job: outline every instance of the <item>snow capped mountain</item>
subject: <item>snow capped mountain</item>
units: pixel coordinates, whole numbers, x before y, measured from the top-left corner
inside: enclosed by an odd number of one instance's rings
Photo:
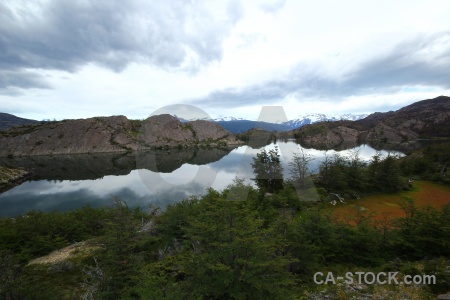
[[[220,115],[218,116],[212,120],[216,122],[222,121],[223,122],[233,121],[246,120],[242,118],[237,118],[230,116],[222,116]]]
[[[286,130],[298,128],[308,124],[311,124],[323,121],[332,121],[349,120],[354,121],[365,118],[369,115],[365,114],[356,114],[348,113],[340,115],[330,115],[318,113],[309,113],[292,120],[285,122],[267,123],[268,124],[275,124],[285,126]],[[173,115],[176,117],[182,122],[185,122],[197,120],[204,120],[217,122],[224,126],[229,123],[241,124],[242,122],[263,123],[267,122],[260,122],[247,120],[242,118],[238,118],[230,116],[222,116],[220,115],[213,119],[203,118],[186,119]],[[273,130],[283,131],[282,127]]]
[[[241,118],[237,118],[230,116],[224,116],[220,115],[215,118],[193,118],[187,119],[180,117],[176,115],[172,115],[177,118],[182,122],[187,122],[191,121],[202,120],[218,122],[240,121],[246,119]]]
[[[329,115],[317,113],[311,113],[299,117],[298,119],[294,119],[281,124],[286,125],[294,129],[309,124],[311,124],[323,121],[333,121],[348,120],[355,121],[367,117],[367,114],[357,114],[359,115],[349,113],[341,115]]]

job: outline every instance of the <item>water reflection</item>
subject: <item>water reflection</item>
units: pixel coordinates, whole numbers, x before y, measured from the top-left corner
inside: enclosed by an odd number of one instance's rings
[[[232,182],[235,177],[244,178],[246,182],[252,184],[253,171],[250,164],[252,160],[261,149],[242,146],[231,151],[215,149],[177,150],[168,151],[142,152],[137,155],[129,154],[70,155],[47,157],[41,156],[28,158],[0,159],[0,165],[12,167],[21,167],[33,171],[36,176],[35,180],[24,183],[0,195],[1,216],[15,216],[33,209],[44,211],[59,210],[71,210],[88,204],[94,207],[110,205],[114,196],[122,198],[132,207],[139,206],[143,207],[152,204],[162,207],[193,195],[203,195],[209,187],[220,190]],[[292,140],[264,146],[268,149],[279,148],[284,168],[284,175],[289,178],[289,171],[287,164],[301,147]],[[330,150],[326,152],[327,155],[339,154],[348,155],[352,151],[358,151],[361,158],[368,161],[377,151],[369,146],[363,145],[353,149],[340,151]],[[310,169],[315,171],[325,156],[325,150],[304,149],[306,153],[315,158],[310,164]]]

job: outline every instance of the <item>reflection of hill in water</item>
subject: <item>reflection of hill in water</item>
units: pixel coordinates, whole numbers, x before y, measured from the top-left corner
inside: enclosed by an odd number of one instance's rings
[[[410,153],[416,150],[418,150],[428,146],[440,144],[445,143],[449,143],[450,139],[431,139],[429,140],[419,140],[398,144],[378,144],[370,143],[369,145],[376,150],[397,151],[405,153]]]
[[[334,150],[339,151],[351,149],[356,147],[360,145],[360,144],[355,143],[351,142],[343,142],[338,145],[328,145],[325,143],[312,146],[311,144],[306,143],[302,141],[297,141],[300,145],[302,147],[306,149],[312,149],[325,151],[330,150]]]
[[[432,145],[449,142],[449,139],[443,139],[441,140],[419,140],[402,143],[374,143],[370,142],[366,144],[374,149],[380,151],[382,150],[387,151],[396,151],[405,153],[409,153],[422,148]],[[343,142],[337,146],[331,147],[332,146],[327,147],[325,144],[320,146],[316,145],[313,147],[305,143],[299,142],[302,147],[306,149],[324,150],[334,150],[339,151],[351,149],[360,146],[361,144],[354,143],[350,142],[347,143]]]
[[[80,180],[97,179],[109,175],[128,175],[132,170],[139,169],[147,169],[154,172],[160,172],[169,173],[179,168],[186,163],[198,165],[208,164],[219,160],[228,154],[231,151],[222,149],[186,149],[180,150],[172,149],[169,151],[162,150],[137,152],[136,154],[112,153],[41,156],[6,158],[0,158],[0,165],[13,168],[22,168],[26,170],[31,171],[36,179],[55,180]]]
[[[202,165],[211,163],[219,160],[228,154],[229,154],[230,150],[220,149],[212,148],[214,149],[189,149],[175,150],[177,149],[138,152],[135,157],[136,159],[136,169],[147,169],[154,172],[170,173],[179,168],[184,164],[187,163],[195,165]]]

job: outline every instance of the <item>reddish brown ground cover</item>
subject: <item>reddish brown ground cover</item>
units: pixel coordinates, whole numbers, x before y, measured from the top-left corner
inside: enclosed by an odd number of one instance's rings
[[[359,200],[346,200],[346,203],[339,203],[334,207],[332,214],[335,217],[339,220],[350,221],[356,217],[358,213],[362,211],[365,214],[373,214],[374,220],[383,220],[406,216],[400,206],[403,197],[408,197],[414,200],[415,205],[419,207],[431,206],[439,211],[442,207],[442,206],[450,202],[450,187],[435,183],[424,181],[417,181],[413,183],[413,189],[410,191],[393,194],[384,194],[367,196],[363,197]]]

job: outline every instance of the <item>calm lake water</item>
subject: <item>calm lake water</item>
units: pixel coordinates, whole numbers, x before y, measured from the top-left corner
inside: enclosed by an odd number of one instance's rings
[[[166,151],[162,150],[127,154],[122,153],[44,156],[11,159],[5,158],[0,159],[0,165],[12,167],[21,167],[32,171],[35,176],[34,180],[26,182],[12,189],[0,194],[0,216],[17,216],[31,210],[50,211],[54,210],[65,211],[74,209],[87,205],[94,207],[110,205],[116,196],[126,201],[130,207],[145,207],[152,204],[162,207],[194,195],[202,195],[211,187],[221,191],[237,177],[245,179],[247,183],[252,184],[253,172],[251,166],[252,159],[264,147],[256,148],[242,146],[231,151],[218,149],[174,150]],[[289,169],[287,165],[295,152],[300,152],[301,146],[292,141],[266,145],[266,149],[279,148],[284,168],[285,177],[289,178]],[[361,159],[368,160],[378,151],[367,145],[362,145],[350,150],[337,151],[331,150],[327,151],[327,155],[339,154],[348,155],[353,151],[358,151]],[[316,170],[325,156],[325,151],[304,148],[305,153],[310,154],[314,159],[309,166],[312,171]],[[385,156],[387,151],[379,151]]]

